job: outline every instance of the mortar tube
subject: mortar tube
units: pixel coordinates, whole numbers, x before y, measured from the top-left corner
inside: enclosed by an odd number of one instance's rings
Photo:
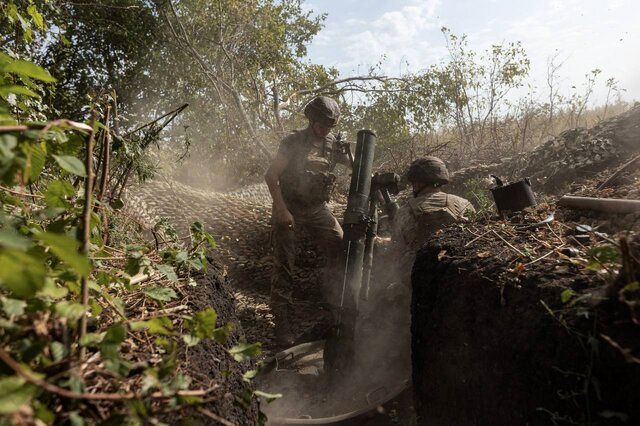
[[[343,273],[341,285],[341,294],[334,331],[328,339],[325,348],[325,360],[326,370],[334,372],[348,371],[354,359],[354,349],[353,345],[358,309],[358,300],[359,292],[362,282],[366,232],[369,220],[369,208],[372,172],[376,138],[375,134],[369,130],[362,130],[358,132],[349,194],[343,224],[344,235],[343,242]]]

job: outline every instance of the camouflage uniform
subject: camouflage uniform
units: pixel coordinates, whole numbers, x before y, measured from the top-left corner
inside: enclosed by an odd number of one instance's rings
[[[465,214],[476,211],[467,199],[439,191],[435,192],[425,189],[415,197],[407,200],[397,213],[392,226],[392,239],[403,276],[400,281],[405,286],[409,285],[411,272],[416,253],[421,247],[438,230],[450,224],[464,219]]]
[[[314,137],[310,128],[293,132],[281,142],[279,153],[290,159],[288,165],[280,177],[280,186],[285,203],[295,221],[295,228],[301,227],[305,229],[319,248],[327,258],[327,273],[335,268],[341,248],[343,233],[341,226],[327,205],[332,190],[335,185],[335,176],[331,172],[337,162],[343,162],[341,156],[334,151],[335,138],[331,134],[321,141]],[[295,230],[285,226],[278,226],[272,218],[272,238],[275,262],[271,286],[271,304],[276,316],[285,316],[292,304],[293,279],[292,274],[295,258]],[[325,297],[329,297],[326,292],[331,289],[325,288]]]

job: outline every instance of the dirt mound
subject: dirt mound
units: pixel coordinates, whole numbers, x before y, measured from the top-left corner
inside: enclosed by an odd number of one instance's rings
[[[509,180],[516,180],[528,176],[534,184],[534,188],[548,192],[555,192],[566,187],[576,178],[598,172],[609,167],[640,148],[640,104],[636,104],[631,110],[607,120],[589,129],[579,128],[566,131],[556,137],[551,138],[531,152],[504,159],[498,163],[470,167],[460,170],[453,174],[450,187],[459,192],[464,191],[464,183],[473,178],[486,178],[493,173]]]
[[[446,229],[419,251],[413,270],[412,341],[415,408],[420,420],[434,425],[471,424],[509,425],[514,424],[640,424],[640,396],[636,390],[640,379],[640,297],[637,237],[640,233],[640,213],[614,214],[556,208],[557,197],[539,196],[546,201],[531,211],[510,216],[507,220],[495,218]],[[512,179],[531,176],[535,189],[552,193],[561,189],[579,196],[640,199],[640,161],[630,161],[640,148],[640,105],[630,111],[590,129],[569,130],[525,156],[495,165],[470,168],[457,173],[453,183],[460,189],[462,180],[494,173]]]
[[[235,361],[228,351],[231,347],[239,342],[244,333],[236,312],[232,296],[221,269],[216,264],[210,264],[208,272],[195,277],[198,285],[194,287],[188,287],[188,305],[192,312],[197,312],[211,307],[218,313],[218,324],[233,324],[233,330],[226,344],[222,345],[212,341],[205,341],[193,347],[181,346],[179,353],[179,368],[191,377],[195,385],[208,389],[215,388],[210,398],[210,402],[188,412],[182,411],[179,416],[169,416],[164,420],[171,424],[178,424],[185,417],[189,416],[197,420],[199,424],[223,424],[222,419],[237,425],[254,425],[259,423],[259,409],[256,399],[251,397],[252,388],[243,378],[244,372],[251,370],[253,366],[247,363],[242,364]]]
[[[631,425],[640,422],[640,396],[637,392],[640,375],[638,311],[636,273],[620,268],[638,255],[620,253],[620,237],[632,248],[628,219],[559,209],[552,217],[553,205],[543,204],[534,211],[514,216],[508,221],[494,220],[446,229],[419,252],[413,269],[412,338],[414,391],[417,415],[429,424],[488,424],[495,425],[530,424],[617,424],[625,420]]]

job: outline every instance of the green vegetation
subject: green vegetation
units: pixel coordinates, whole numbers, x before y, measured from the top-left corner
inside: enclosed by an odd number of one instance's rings
[[[0,287],[0,424],[91,424],[106,421],[134,424],[156,421],[165,414],[205,402],[211,389],[193,389],[189,378],[176,368],[179,345],[192,347],[207,339],[226,344],[232,324],[219,324],[217,313],[211,307],[195,313],[179,305],[180,310],[166,309],[166,305],[184,298],[181,288],[196,285],[192,275],[207,268],[206,253],[217,245],[200,222],[192,224],[188,239],[181,238],[163,221],[154,228],[155,246],[123,229],[120,197],[131,173],[143,180],[154,172],[145,148],[157,141],[165,124],[151,123],[123,136],[112,127],[117,123],[115,95],[103,93],[91,98],[80,109],[90,120],[47,119],[57,111],[49,102],[51,93],[60,93],[56,77],[8,47],[0,56]],[[12,42],[26,53],[33,48],[38,31],[44,33],[48,28],[35,3],[29,2],[26,12],[15,3],[2,6],[4,25],[16,25],[19,36]],[[242,362],[260,353],[260,345],[242,343],[230,349],[230,356]]]

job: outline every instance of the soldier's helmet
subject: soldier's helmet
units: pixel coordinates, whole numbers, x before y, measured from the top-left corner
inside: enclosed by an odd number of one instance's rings
[[[449,174],[445,163],[439,158],[431,156],[427,156],[413,161],[408,169],[407,178],[408,182],[418,182],[432,184],[443,185],[449,183]]]
[[[310,101],[304,108],[304,115],[312,122],[318,122],[327,127],[333,127],[338,123],[340,116],[340,110],[338,104],[334,99],[324,96],[319,96]]]

